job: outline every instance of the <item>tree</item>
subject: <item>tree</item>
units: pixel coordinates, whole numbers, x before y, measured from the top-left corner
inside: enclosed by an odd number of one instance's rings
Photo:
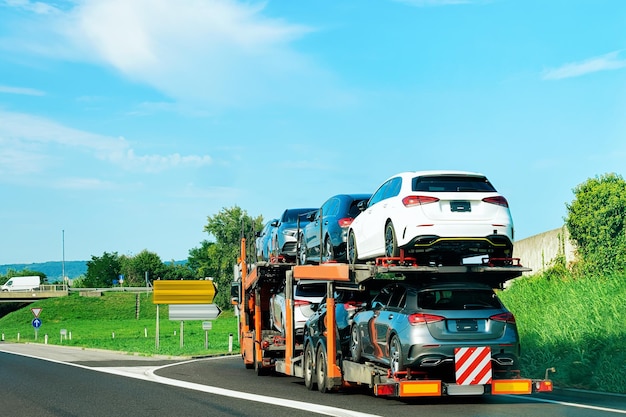
[[[188,264],[184,265],[176,264],[173,262],[169,264],[164,264],[161,278],[169,280],[195,280],[199,278],[196,273]]]
[[[214,302],[225,309],[229,306],[230,292],[230,284],[233,279],[233,267],[237,262],[239,256],[242,233],[250,242],[254,236],[254,231],[260,230],[263,224],[262,215],[255,218],[250,217],[245,210],[236,206],[231,208],[223,208],[218,214],[208,217],[208,222],[204,230],[215,237],[215,244],[206,243],[203,247],[204,253],[194,252],[198,259],[206,254],[207,258],[204,263],[205,268],[204,272],[210,274],[205,277],[212,277],[219,290]]]
[[[146,286],[146,272],[151,283],[154,279],[163,278],[164,266],[163,262],[157,254],[144,249],[143,251],[133,257],[121,256],[121,269],[126,286]]]
[[[216,272],[219,268],[210,255],[214,251],[210,248],[216,243],[203,240],[199,248],[194,248],[189,251],[188,262],[188,267],[196,272],[196,277],[201,278],[215,276]]]
[[[0,276],[0,285],[6,283],[10,278],[22,276],[39,276],[43,285],[48,283],[46,274],[42,272],[31,270],[24,268],[23,270],[19,271],[12,269],[7,270],[6,276]]]
[[[575,197],[571,204],[567,204],[568,215],[565,221],[571,237],[577,244],[579,253],[585,267],[593,270],[608,271],[626,270],[626,183],[620,175],[614,173],[610,173],[592,178],[574,188]]]
[[[110,253],[104,252],[101,258],[93,255],[91,260],[87,262],[87,270],[82,285],[88,288],[107,287],[111,287],[116,279],[117,280],[121,271],[121,262],[117,252]]]

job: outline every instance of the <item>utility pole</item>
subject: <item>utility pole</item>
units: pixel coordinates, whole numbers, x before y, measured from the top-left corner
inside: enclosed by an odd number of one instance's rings
[[[65,257],[64,238],[64,229],[62,229],[62,278],[63,284],[66,284],[65,271]]]

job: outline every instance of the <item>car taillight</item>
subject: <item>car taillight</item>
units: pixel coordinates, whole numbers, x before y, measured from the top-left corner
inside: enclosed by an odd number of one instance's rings
[[[426,196],[413,195],[415,196],[409,196],[402,198],[402,202],[404,206],[409,207],[432,203],[438,202],[440,198]]]
[[[516,322],[515,318],[513,314],[509,312],[505,312],[507,313],[503,313],[495,315],[490,317],[491,320],[515,324]]]
[[[346,227],[350,226],[354,219],[350,217],[346,217],[348,218],[342,218],[338,220],[338,225],[343,228]]]
[[[482,199],[484,200],[481,201],[488,203],[498,205],[505,207],[509,207],[508,202],[505,197],[501,196],[496,196],[492,197],[488,197]]]
[[[305,300],[294,300],[294,306],[301,306],[311,304],[309,301]]]
[[[445,320],[445,317],[437,315],[420,313],[416,313],[408,316],[409,323],[413,325],[432,323],[441,321]]]

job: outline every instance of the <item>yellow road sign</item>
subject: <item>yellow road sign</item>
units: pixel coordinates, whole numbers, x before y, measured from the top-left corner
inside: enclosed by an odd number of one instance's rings
[[[217,291],[213,281],[209,280],[157,280],[153,282],[154,287],[153,298],[153,304],[211,304]]]

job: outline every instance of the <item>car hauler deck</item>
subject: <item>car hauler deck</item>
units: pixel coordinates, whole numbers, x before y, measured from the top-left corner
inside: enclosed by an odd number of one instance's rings
[[[520,276],[529,269],[520,265],[519,260],[507,259],[495,266],[488,264],[449,266],[418,266],[409,259],[381,259],[371,265],[330,263],[318,265],[302,265],[260,262],[248,267],[246,262],[245,243],[242,239],[240,263],[236,269],[233,303],[239,312],[240,326],[241,354],[246,368],[254,369],[259,376],[273,371],[290,376],[303,378],[307,388],[327,392],[354,386],[368,386],[376,396],[399,397],[465,395],[529,394],[553,390],[546,370],[545,379],[522,378],[519,371],[507,372],[505,377],[494,376],[485,381],[475,378],[458,379],[453,383],[431,378],[420,372],[413,372],[409,369],[394,374],[388,367],[372,362],[356,362],[342,353],[336,337],[335,294],[337,290],[359,290],[375,282],[398,279],[419,280],[483,282],[494,288],[502,288],[506,281]],[[297,338],[293,324],[293,282],[307,280],[327,282],[326,312],[325,323],[327,329],[333,329],[317,336],[314,344],[308,334]],[[285,290],[286,301],[285,334],[272,329],[269,317],[269,300],[272,293]],[[459,345],[460,356],[456,359],[457,367],[465,350],[473,351],[484,348]],[[480,353],[489,361],[491,352]],[[463,363],[470,368],[479,364]]]

